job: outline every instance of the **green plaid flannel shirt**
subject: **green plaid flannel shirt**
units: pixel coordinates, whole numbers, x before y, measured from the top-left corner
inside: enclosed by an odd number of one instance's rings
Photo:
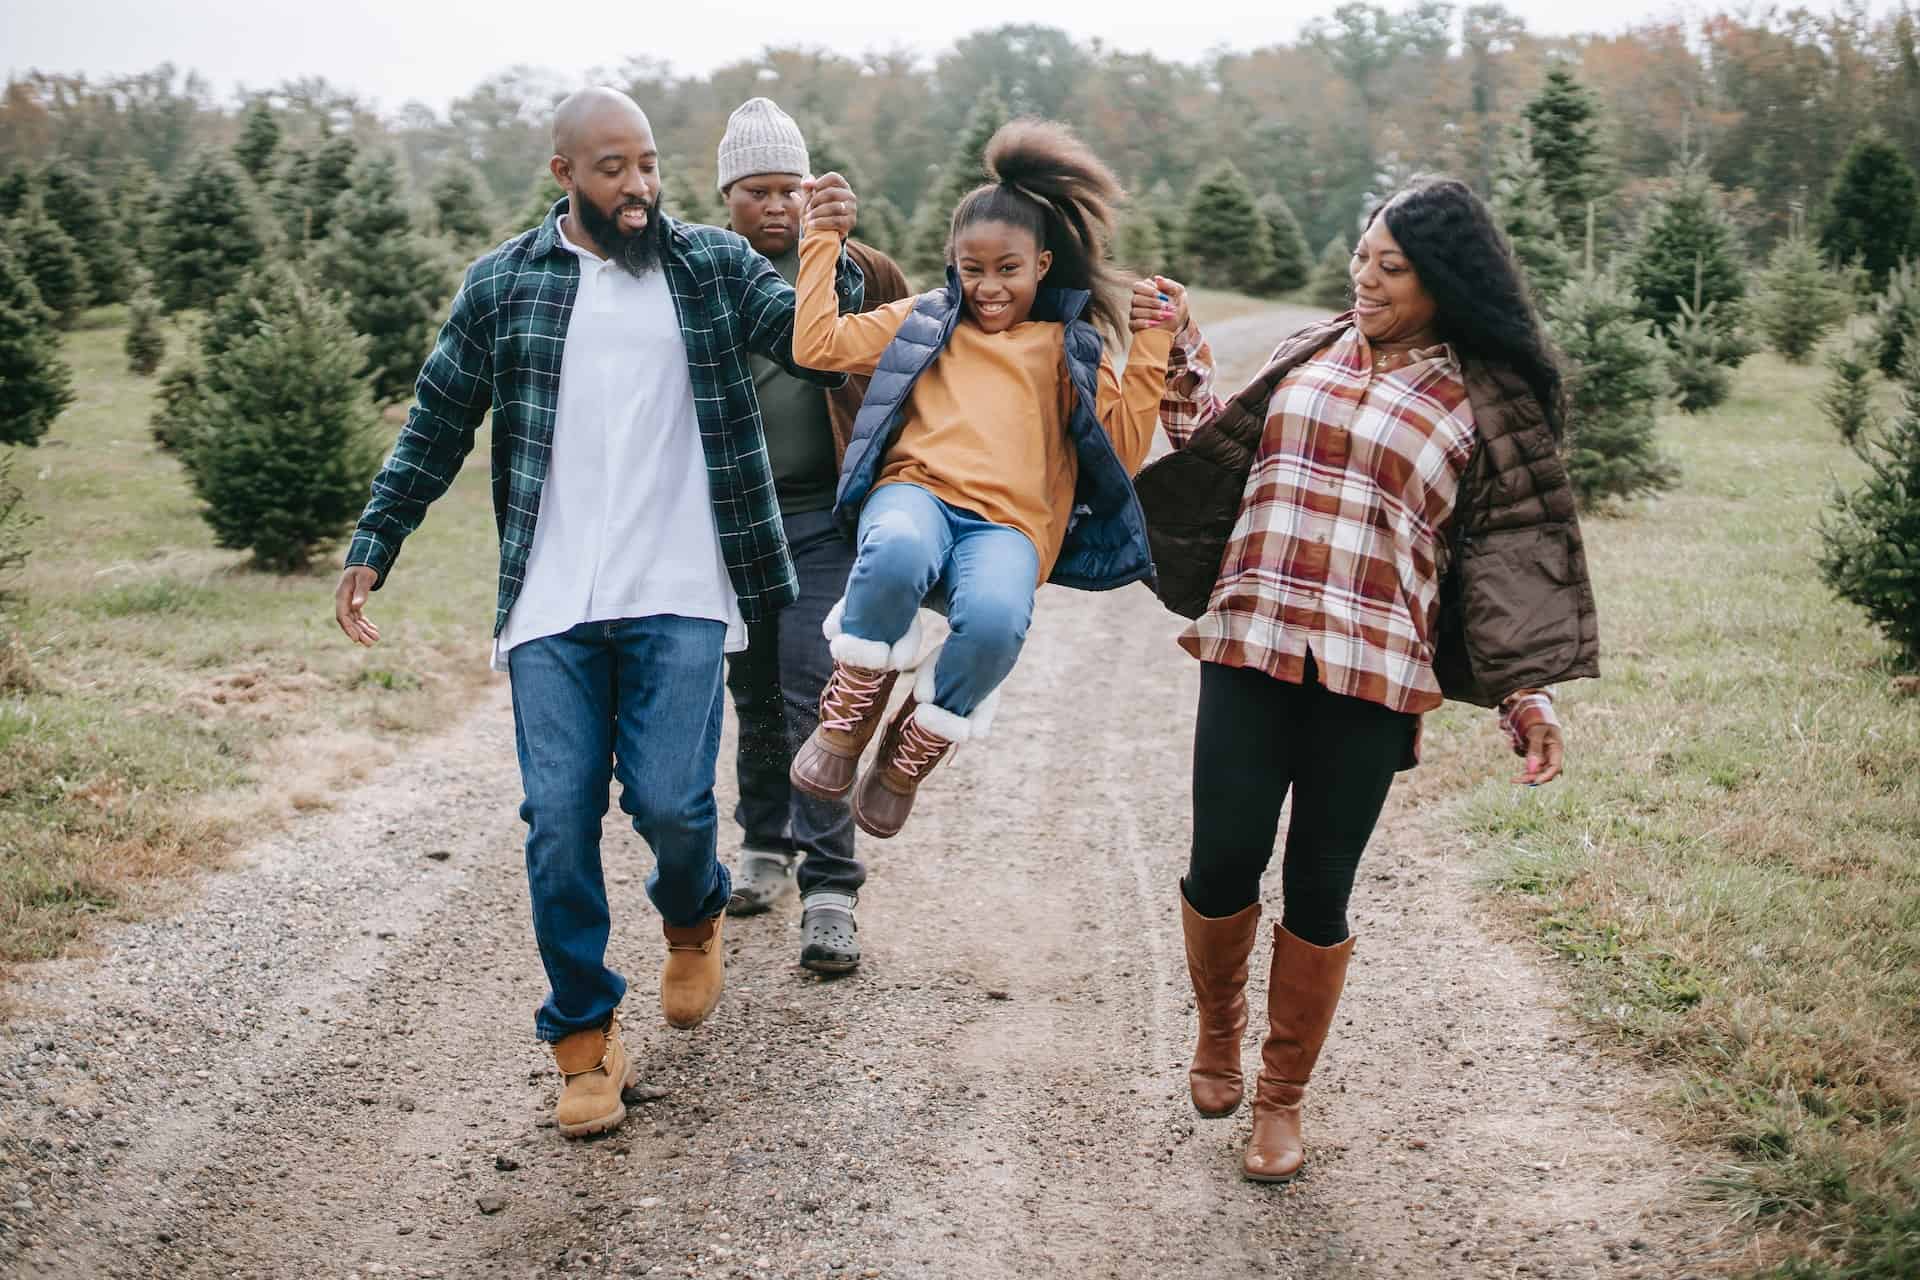
[[[498,635],[522,586],[551,455],[564,342],[578,287],[578,259],[559,242],[558,221],[567,208],[562,198],[542,223],[484,256],[470,268],[416,383],[415,401],[393,451],[379,471],[344,562],[371,567],[383,585],[403,542],[456,477],[489,409],[493,414],[491,487],[501,548],[494,635]],[[756,622],[797,599],[797,582],[787,547],[746,352],[764,354],[803,378],[833,388],[845,378],[807,370],[791,363],[795,294],[770,263],[734,232],[668,219],[664,268],[680,321],[723,556],[744,617]],[[858,310],[864,294],[860,270],[843,255],[836,281],[842,311]]]

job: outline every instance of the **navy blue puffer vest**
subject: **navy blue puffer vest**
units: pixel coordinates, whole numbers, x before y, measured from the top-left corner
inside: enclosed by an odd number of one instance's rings
[[[1144,519],[1129,476],[1097,418],[1098,372],[1102,354],[1101,336],[1083,316],[1091,297],[1087,291],[1044,288],[1038,293],[1030,319],[1064,324],[1066,364],[1077,394],[1066,426],[1078,457],[1073,517],[1048,581],[1080,590],[1109,590],[1154,576]],[[869,385],[843,461],[834,514],[838,524],[851,535],[903,423],[906,404],[915,383],[945,349],[962,312],[959,282],[949,267],[947,289],[922,295],[881,357]]]

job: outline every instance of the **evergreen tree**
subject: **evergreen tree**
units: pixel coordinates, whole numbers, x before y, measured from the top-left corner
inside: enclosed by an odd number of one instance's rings
[[[1855,305],[1844,281],[1828,270],[1817,248],[1803,236],[1795,234],[1776,245],[1763,272],[1758,274],[1752,316],[1770,346],[1793,363],[1806,363],[1824,335],[1847,318]]]
[[[111,203],[118,216],[117,221],[120,236],[128,255],[130,279],[143,269],[150,275],[157,274],[156,261],[159,256],[159,230],[167,204],[167,196],[145,162],[136,158],[123,162],[116,175]]]
[[[47,213],[38,194],[33,194],[6,228],[5,238],[16,253],[20,266],[29,274],[40,297],[54,315],[57,326],[69,329],[92,296],[85,265],[72,239]]]
[[[73,398],[70,370],[61,358],[54,314],[41,299],[33,279],[6,240],[0,238],[0,445],[36,444]]]
[[[264,248],[242,177],[226,159],[210,151],[199,156],[174,188],[159,229],[160,267],[158,282],[162,300],[169,311],[209,306],[236,286],[244,274],[263,256]]]
[[[18,610],[25,593],[10,580],[24,565],[31,551],[25,536],[27,530],[40,519],[25,508],[25,492],[11,479],[18,455],[14,450],[0,456],[0,620]],[[9,639],[10,654],[6,655],[6,665],[12,669],[0,673],[0,689],[18,691],[25,673],[21,668],[23,652],[15,640]]]
[[[1261,198],[1259,207],[1267,228],[1271,262],[1263,280],[1263,292],[1270,294],[1286,293],[1303,287],[1307,282],[1314,264],[1311,252],[1291,208],[1283,197],[1276,193]]]
[[[805,136],[807,141],[808,159],[813,174],[804,176],[816,176],[837,172],[848,181],[863,207],[859,212],[864,219],[865,213],[867,180],[864,172],[840,138],[837,132],[824,124],[807,129]]]
[[[1819,246],[1835,261],[1848,262],[1858,258],[1871,274],[1875,290],[1883,287],[1889,273],[1904,259],[1920,256],[1920,180],[1904,155],[1878,129],[1870,129],[1856,138],[1834,177],[1819,218]]]
[[[234,157],[244,172],[257,183],[267,182],[273,172],[282,132],[269,103],[263,98],[255,98],[242,115],[241,134],[233,149]]]
[[[1826,362],[1830,377],[1819,398],[1820,407],[1829,424],[1843,440],[1850,444],[1863,434],[1871,438],[1880,428],[1880,413],[1874,399],[1875,354],[1870,343],[1850,342],[1842,344],[1829,354]]]
[[[1112,259],[1121,269],[1139,276],[1166,274],[1159,226],[1147,209],[1135,204],[1127,207],[1120,216],[1111,252]]]
[[[1569,418],[1568,470],[1580,501],[1591,504],[1670,487],[1676,470],[1655,449],[1656,408],[1669,390],[1663,368],[1665,350],[1648,323],[1637,315],[1635,298],[1612,274],[1595,273],[1570,281],[1550,307],[1550,329],[1569,367]]]
[[[1818,561],[1823,579],[1837,595],[1861,608],[1897,648],[1906,664],[1920,663],[1920,357],[1909,363],[1902,412],[1892,427],[1855,446],[1871,470],[1863,485],[1852,492],[1836,491],[1821,526],[1822,550]]]
[[[1524,140],[1506,149],[1498,156],[1493,176],[1493,207],[1523,269],[1534,301],[1543,306],[1552,300],[1575,274],[1575,255],[1561,238],[1556,212],[1546,187],[1542,169]]]
[[[352,172],[358,157],[358,146],[349,134],[334,134],[322,137],[313,147],[290,153],[272,200],[283,225],[291,254],[302,255],[308,246],[324,242],[330,233],[336,205],[350,186]]]
[[[726,226],[727,216],[716,190],[711,196],[685,165],[676,158],[669,158],[664,166],[661,206],[666,213],[684,222],[717,226]]]
[[[1352,305],[1352,287],[1351,274],[1352,248],[1346,239],[1337,235],[1324,246],[1309,283],[1309,300],[1312,305],[1337,313],[1348,310]]]
[[[1584,244],[1588,203],[1602,195],[1603,181],[1598,136],[1598,106],[1592,94],[1579,84],[1565,66],[1552,68],[1540,93],[1525,106],[1531,156],[1537,163],[1564,244]]]
[[[904,216],[896,205],[883,194],[859,201],[857,232],[858,238],[891,257],[897,258],[904,250],[908,234],[908,225]]]
[[[1184,215],[1180,204],[1169,183],[1162,179],[1150,189],[1142,206],[1154,222],[1159,234],[1163,266],[1159,273],[1184,282],[1190,273],[1181,248],[1184,241]]]
[[[414,230],[400,194],[396,160],[385,151],[370,154],[357,165],[350,191],[335,207],[331,237],[316,251],[316,277],[344,294],[349,319],[356,331],[367,337],[365,374],[371,378],[374,395],[382,401],[400,398],[411,389],[429,348],[451,285],[433,249]]]
[[[257,566],[285,572],[305,568],[317,548],[347,533],[360,512],[382,451],[377,437],[378,417],[359,371],[367,359],[365,340],[354,333],[340,302],[282,263],[248,278],[244,291],[257,319],[254,331],[210,362],[201,401],[202,418],[191,438],[187,470],[220,546],[251,550]]]
[[[1186,208],[1183,250],[1194,283],[1206,286],[1247,290],[1263,279],[1273,264],[1267,227],[1245,177],[1231,161],[1222,161],[1202,178],[1191,193]]]
[[[0,180],[0,219],[9,220],[18,215],[35,189],[31,174],[23,167],[16,167],[8,171]]]
[[[1712,324],[1714,304],[1709,303],[1699,310],[1683,299],[1680,304],[1680,314],[1669,329],[1667,370],[1679,408],[1688,413],[1699,413],[1721,404],[1731,391],[1732,374],[1720,350],[1722,339]]]
[[[1735,337],[1744,315],[1746,280],[1734,229],[1706,172],[1696,166],[1681,170],[1668,190],[1653,202],[1625,265],[1626,282],[1637,299],[1637,314],[1674,335],[1682,301],[1690,298],[1695,309],[1715,308],[1711,325],[1721,340],[1718,346],[1722,359],[1736,366],[1751,350]]]
[[[1879,367],[1889,377],[1899,377],[1909,352],[1920,347],[1920,268],[1911,262],[1903,262],[1887,276],[1886,287],[1876,303],[1874,337]]]
[[[93,306],[123,301],[129,292],[131,266],[119,219],[110,219],[100,181],[70,163],[58,163],[48,166],[42,177],[46,213],[66,231],[86,266]]]
[[[1005,103],[997,89],[991,87],[978,96],[948,160],[915,211],[904,265],[914,278],[932,282],[944,280],[952,216],[963,196],[986,181],[983,152],[995,133],[1009,119]]]
[[[219,368],[219,357],[256,333],[260,327],[261,311],[243,288],[231,291],[216,301],[201,321],[181,357],[161,376],[156,392],[155,410],[150,421],[152,436],[163,449],[177,451],[190,466],[192,437],[206,417],[203,394],[214,390],[208,370]]]
[[[431,183],[430,190],[437,230],[458,244],[474,247],[490,238],[494,224],[494,216],[486,192],[484,180],[476,168],[464,159],[454,155],[443,163]]]
[[[141,376],[149,376],[155,372],[165,355],[166,343],[160,324],[160,307],[151,287],[151,281],[143,271],[136,280],[129,304],[129,326],[124,346],[130,371]]]

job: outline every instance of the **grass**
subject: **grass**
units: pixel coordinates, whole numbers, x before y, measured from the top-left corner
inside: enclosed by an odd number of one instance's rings
[[[88,314],[64,342],[79,398],[37,448],[20,451],[14,475],[41,521],[27,533],[32,553],[18,579],[27,604],[10,622],[19,634],[0,661],[0,963],[52,955],[81,935],[90,919],[135,908],[149,886],[220,859],[236,838],[325,797],[379,764],[384,735],[434,726],[484,678],[492,607],[494,542],[483,439],[467,471],[408,545],[390,588],[371,602],[386,639],[371,653],[348,645],[331,620],[336,555],[328,550],[310,572],[285,577],[253,571],[242,554],[216,549],[179,465],[152,444],[146,427],[154,384],[125,370],[123,316],[105,310]]]
[[[1498,903],[1563,961],[1585,1017],[1600,1035],[1674,1072],[1671,1119],[1676,1132],[1719,1152],[1719,1168],[1702,1189],[1754,1233],[1772,1278],[1886,1280],[1920,1275],[1920,698],[1897,695],[1890,647],[1817,580],[1815,524],[1835,477],[1850,481],[1863,470],[1812,407],[1822,372],[1762,356],[1743,367],[1734,400],[1706,416],[1665,418],[1661,438],[1684,472],[1675,492],[1585,524],[1602,625],[1604,678],[1562,690],[1572,766],[1565,782],[1535,793],[1484,776],[1494,745],[1483,717],[1450,709],[1439,718],[1457,775],[1438,824],[1466,831]]]

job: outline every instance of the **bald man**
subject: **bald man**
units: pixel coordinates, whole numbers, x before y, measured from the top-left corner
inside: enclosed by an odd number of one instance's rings
[[[491,410],[493,495],[501,543],[492,663],[510,674],[534,931],[551,990],[535,1014],[536,1035],[551,1045],[562,1081],[555,1123],[569,1138],[611,1130],[625,1117],[621,1090],[633,1077],[614,1016],[627,984],[605,961],[610,924],[599,843],[613,777],[621,782],[621,805],[657,859],[645,889],[663,921],[662,1013],[672,1027],[696,1027],[719,1000],[724,980],[721,928],[731,880],[716,856],[715,770],[722,722],[723,653],[745,647],[746,627],[794,601],[797,592],[748,357],[765,355],[794,376],[832,387],[840,380],[792,364],[793,288],[734,232],[679,222],[661,212],[659,153],[645,113],[622,92],[588,88],[555,110],[551,171],[565,193],[543,220],[472,265],[416,384],[416,401],[358,523],[335,594],[336,621],[352,641],[372,646],[380,633],[363,611],[369,593],[383,585],[404,540],[453,480]],[[837,282],[843,311],[861,306],[860,270],[843,259]],[[842,189],[826,221],[847,232],[857,213]]]

